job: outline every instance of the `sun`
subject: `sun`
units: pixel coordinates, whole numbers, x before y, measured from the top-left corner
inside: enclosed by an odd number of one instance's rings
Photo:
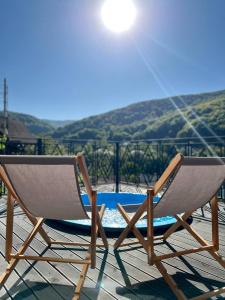
[[[101,14],[104,25],[109,29],[114,32],[120,33],[129,30],[132,26],[133,25],[136,18],[136,8],[132,0],[106,0],[103,5],[101,10]]]

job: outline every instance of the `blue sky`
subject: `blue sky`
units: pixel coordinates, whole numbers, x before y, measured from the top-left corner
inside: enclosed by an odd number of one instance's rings
[[[9,110],[31,114],[41,118],[56,119],[78,119],[88,116],[97,114],[140,101],[172,95],[194,93],[225,89],[225,0],[133,0],[137,8],[137,19],[130,31],[120,34],[116,34],[110,31],[103,25],[100,14],[100,10],[104,0],[0,0],[0,81],[7,77],[9,88]]]

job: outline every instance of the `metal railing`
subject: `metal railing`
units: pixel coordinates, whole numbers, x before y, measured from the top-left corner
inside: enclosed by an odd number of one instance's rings
[[[225,137],[205,137],[203,138],[164,139],[124,142],[112,141],[90,140],[69,140],[37,139],[24,139],[19,141],[15,138],[7,142],[4,149],[4,154],[41,155],[73,155],[79,152],[83,152],[85,156],[91,180],[93,185],[110,184],[114,183],[116,192],[120,192],[120,187],[122,183],[129,185],[135,185],[137,189],[140,187],[145,187],[153,184],[160,176],[176,153],[179,152],[186,156],[214,156],[225,157]],[[219,194],[220,198],[225,200],[225,187],[224,185]]]

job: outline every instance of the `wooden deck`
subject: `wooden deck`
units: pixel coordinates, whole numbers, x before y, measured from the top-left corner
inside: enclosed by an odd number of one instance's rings
[[[176,299],[170,289],[165,283],[158,272],[155,267],[150,267],[146,262],[146,255],[142,248],[137,248],[131,251],[122,251],[114,253],[112,245],[113,245],[115,238],[109,238],[110,247],[108,253],[101,249],[97,254],[97,268],[94,270],[89,269],[88,273],[81,296],[81,300],[96,299],[104,300],[119,299],[154,299],[171,300]],[[0,300],[8,299],[51,300],[71,299],[81,266],[69,264],[39,262],[33,263],[25,261],[21,261],[9,278],[6,284],[0,291]],[[165,263],[169,273],[174,275],[174,278],[185,293],[189,297],[197,295],[212,288],[224,286],[225,282],[225,271],[206,253],[202,252],[201,254],[194,254],[181,258],[172,258]],[[84,257],[84,251],[76,249],[62,250],[64,248],[47,248],[40,236],[37,236],[26,253],[33,255],[40,253],[50,256],[59,257],[65,256]],[[14,241],[13,247],[18,248],[27,236],[32,227],[30,223],[18,207],[15,210]],[[178,232],[169,239],[170,244],[161,244],[157,247],[158,253],[168,253],[171,248],[182,249],[196,245],[195,241],[183,230]],[[69,229],[66,231],[58,231],[54,228],[48,225],[44,225],[44,227],[52,239],[58,239],[66,241],[82,241],[89,240],[89,236]],[[3,198],[0,202],[0,272],[3,272],[6,266],[4,255],[5,229],[6,219],[4,210],[5,206],[5,202]],[[193,225],[206,239],[210,240],[210,222],[195,218]],[[220,223],[220,254],[225,257],[225,225]],[[218,299],[225,299],[225,294],[223,298],[221,295]]]

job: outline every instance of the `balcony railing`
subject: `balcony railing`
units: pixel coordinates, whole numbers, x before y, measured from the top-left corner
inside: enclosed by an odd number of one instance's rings
[[[91,180],[93,185],[110,184],[114,184],[116,193],[120,191],[121,183],[136,186],[137,191],[139,187],[146,187],[153,184],[160,176],[174,155],[179,152],[186,156],[214,156],[225,157],[225,137],[206,137],[204,138],[165,139],[125,142],[111,141],[89,140],[64,140],[40,139],[34,139],[30,140],[26,139],[20,140],[14,138],[7,142],[1,152],[7,154],[36,155],[73,155],[79,152],[83,152],[86,159]],[[219,193],[219,197],[225,200],[225,185]]]

